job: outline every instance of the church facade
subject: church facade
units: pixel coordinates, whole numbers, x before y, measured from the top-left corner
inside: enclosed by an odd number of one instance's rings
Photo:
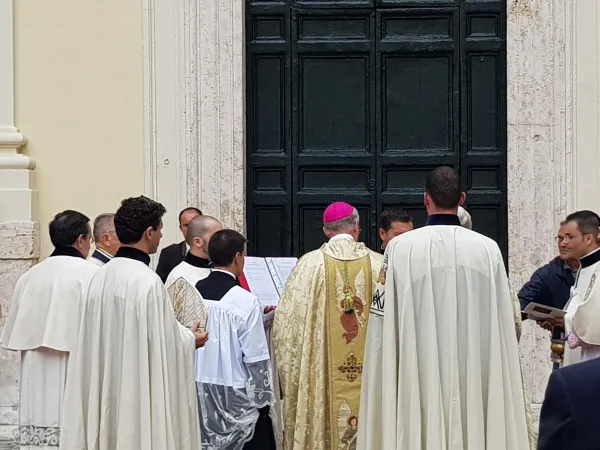
[[[51,250],[45,227],[57,211],[72,208],[91,216],[115,210],[122,198],[144,193],[166,205],[164,244],[179,241],[176,212],[191,204],[249,236],[249,252],[265,256],[298,255],[321,244],[320,215],[329,202],[342,199],[355,205],[361,214],[363,240],[376,248],[377,215],[384,207],[403,207],[419,223],[423,221],[422,186],[426,171],[441,164],[454,166],[462,174],[475,229],[497,240],[507,257],[511,281],[517,289],[538,267],[556,255],[554,237],[560,220],[575,209],[600,210],[600,158],[598,125],[600,117],[598,7],[595,1],[362,0],[324,1],[177,0],[170,3],[147,0],[125,5],[115,0],[90,7],[68,0],[33,5],[10,0],[0,3],[0,306],[5,315],[16,279]],[[521,346],[527,383],[534,405],[541,403],[550,366],[548,336],[533,327],[526,327]],[[17,422],[19,356],[0,350],[0,436],[10,436]]]

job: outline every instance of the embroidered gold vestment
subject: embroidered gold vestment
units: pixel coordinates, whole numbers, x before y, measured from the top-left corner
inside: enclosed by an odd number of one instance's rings
[[[352,450],[356,448],[356,436],[359,417],[359,405],[365,340],[370,307],[383,256],[369,250],[362,244],[349,239],[339,239],[325,244],[318,250],[309,253],[301,258],[288,280],[276,311],[273,332],[278,368],[283,394],[285,450]]]

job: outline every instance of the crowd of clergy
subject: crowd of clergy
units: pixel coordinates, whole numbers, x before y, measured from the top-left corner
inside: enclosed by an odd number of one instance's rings
[[[411,218],[391,209],[382,213],[379,233],[383,246],[375,252],[359,241],[360,219],[356,208],[344,202],[331,203],[323,212],[323,230],[328,242],[301,257],[286,282],[278,305],[265,307],[249,287],[244,276],[245,236],[191,206],[178,215],[184,241],[163,248],[155,272],[150,267],[151,257],[160,247],[165,207],[144,196],[124,199],[116,212],[99,215],[91,225],[88,216],[74,210],[61,211],[48,226],[54,252],[23,275],[16,284],[0,339],[1,347],[21,353],[19,424],[16,440],[21,450],[531,450],[600,450],[592,405],[599,402],[600,357],[600,297],[595,281],[600,259],[600,217],[591,211],[576,211],[562,222],[558,237],[560,266],[571,267],[573,280],[568,299],[556,307],[565,309],[566,316],[538,323],[552,332],[552,343],[565,343],[559,366],[551,375],[537,433],[534,426],[519,356],[522,310],[530,301],[551,306],[553,277],[537,273],[518,295],[513,294],[498,244],[473,230],[470,216],[461,206],[466,200],[458,173],[449,167],[437,167],[425,179],[424,204],[428,214],[426,226],[414,229]],[[206,328],[178,323],[168,287],[182,278],[200,293],[209,313]]]

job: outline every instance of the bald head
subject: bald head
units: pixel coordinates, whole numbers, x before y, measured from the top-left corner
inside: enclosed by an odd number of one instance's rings
[[[208,244],[213,234],[218,231],[223,229],[221,222],[214,217],[203,215],[195,218],[189,222],[186,241],[190,247],[190,251],[196,256],[208,259]]]

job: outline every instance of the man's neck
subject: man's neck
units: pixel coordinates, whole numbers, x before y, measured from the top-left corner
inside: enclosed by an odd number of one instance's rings
[[[344,231],[342,232],[336,233],[329,237],[330,240],[335,240],[346,239],[351,238],[352,240],[356,240],[352,234],[351,231]]]
[[[454,208],[446,209],[439,208],[435,206],[431,206],[427,211],[428,216],[435,215],[457,215],[458,213],[458,206]]]
[[[220,266],[215,266],[214,269],[217,270],[227,272],[237,279],[237,275],[235,274],[234,269],[230,266],[224,266],[226,267]]]
[[[149,249],[148,249],[147,245],[141,242],[136,243],[127,245],[122,245],[122,247],[131,248],[133,248],[141,251],[149,255],[150,255]]]
[[[112,253],[108,250],[100,245],[96,244],[96,249],[110,257],[114,257],[114,254]]]
[[[575,270],[579,268],[580,264],[579,260],[575,259],[570,259],[565,261],[565,262],[571,269]]]
[[[190,248],[189,252],[194,256],[201,259],[210,260],[209,256],[203,252],[198,249],[194,247],[190,247]]]

